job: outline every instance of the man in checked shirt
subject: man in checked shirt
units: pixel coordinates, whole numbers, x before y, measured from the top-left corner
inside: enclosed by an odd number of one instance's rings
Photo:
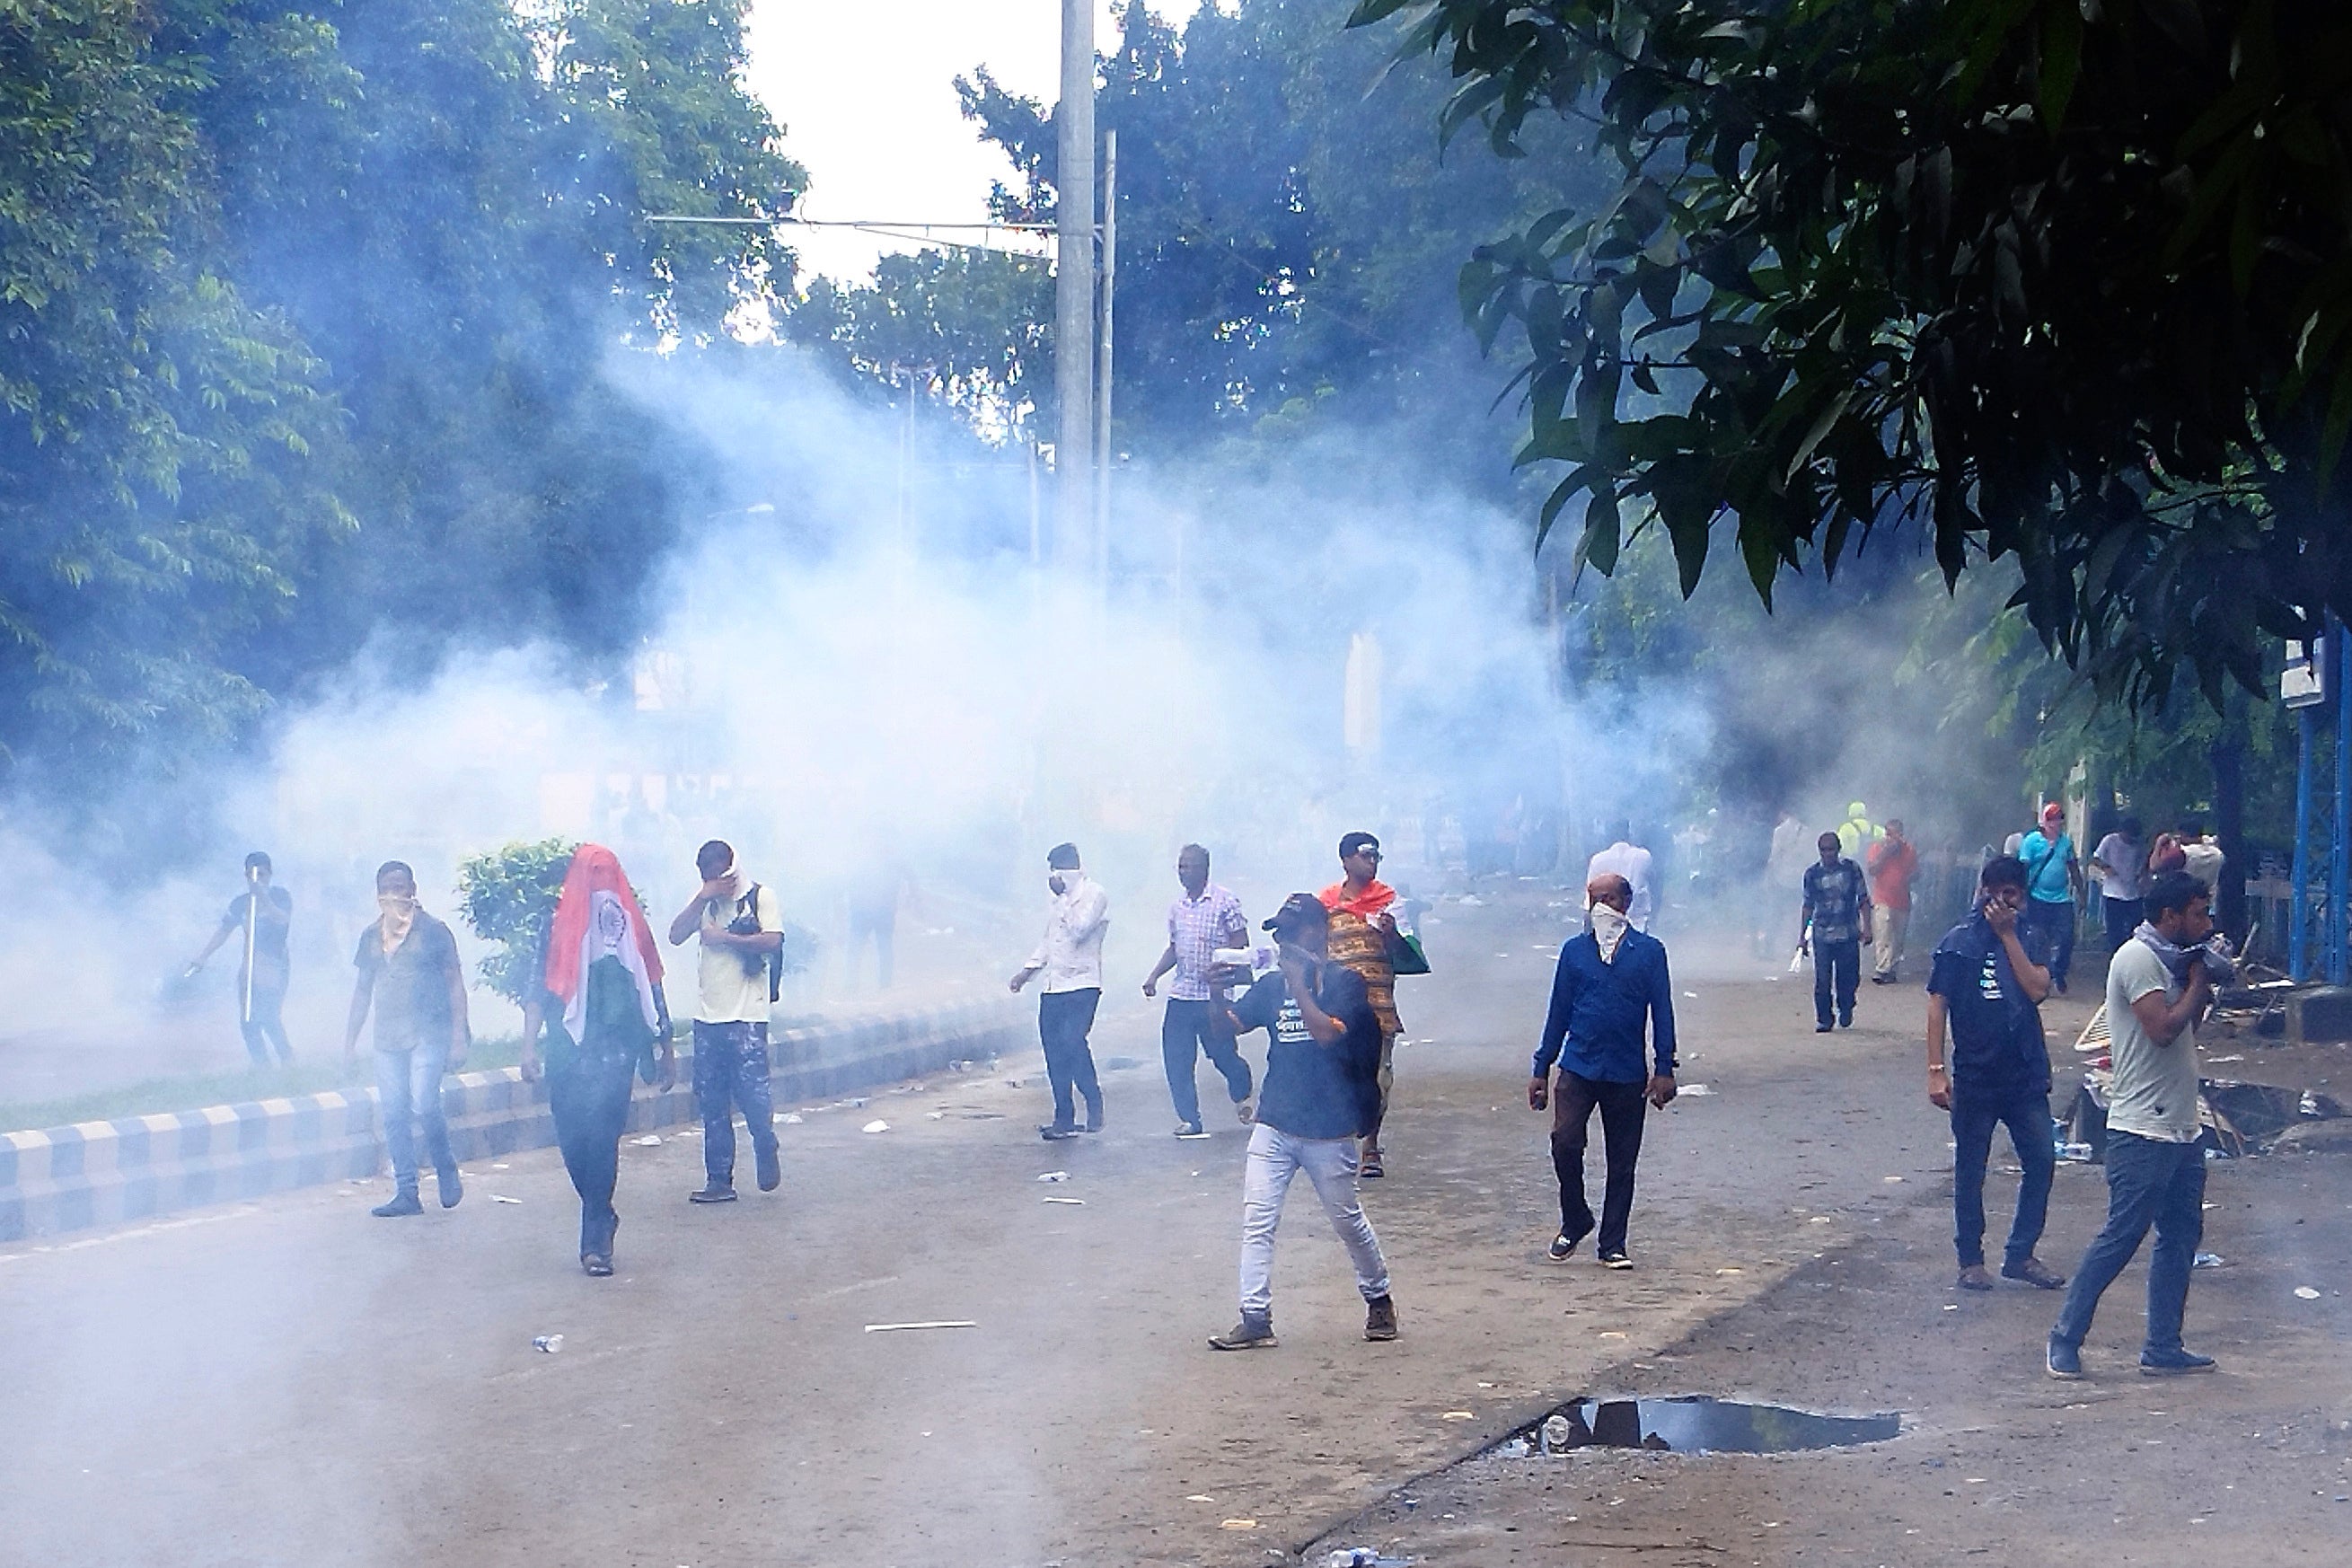
[[[1204,1051],[1223,1078],[1241,1123],[1250,1124],[1254,1112],[1252,1072],[1222,1022],[1220,1005],[1228,1001],[1225,987],[1212,981],[1214,950],[1247,946],[1249,928],[1234,894],[1209,881],[1210,857],[1204,847],[1190,843],[1181,849],[1176,869],[1184,895],[1171,905],[1168,917],[1169,944],[1141,986],[1145,997],[1156,997],[1158,982],[1173,969],[1162,1031],[1163,1061],[1178,1122],[1176,1137],[1204,1138],[1195,1077],[1199,1054]]]

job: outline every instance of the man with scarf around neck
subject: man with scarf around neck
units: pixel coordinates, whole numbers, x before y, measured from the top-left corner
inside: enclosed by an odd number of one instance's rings
[[[582,1204],[580,1258],[585,1274],[610,1277],[618,1217],[613,1200],[635,1079],[641,1072],[665,1092],[676,1084],[677,1068],[658,949],[628,879],[613,851],[590,843],[575,850],[549,926],[540,971],[543,984],[524,1004],[520,1069],[526,1081],[541,1078],[540,1039],[545,1033],[548,1101],[560,1151]]]
[[[1993,1130],[2005,1124],[2023,1173],[2001,1275],[2045,1289],[2062,1289],[2066,1279],[2040,1262],[2034,1252],[2044,1226],[2055,1165],[2049,1099],[2052,1071],[2039,1007],[2052,988],[2052,978],[2022,915],[2029,880],[2026,865],[2013,857],[1999,857],[1981,871],[1976,912],[1946,933],[1931,958],[1926,1022],[1928,1099],[1949,1115],[1954,1139],[1954,1205],[1958,1289],[1986,1292],[1996,1288],[1983,1263],[1983,1187]],[[1951,1036],[1951,1063],[1945,1065],[1947,1023]]]
[[[1241,1351],[1276,1347],[1271,1309],[1274,1239],[1287,1190],[1297,1173],[1306,1173],[1349,1257],[1367,1310],[1364,1338],[1377,1342],[1395,1340],[1398,1329],[1386,1260],[1357,1193],[1358,1139],[1376,1108],[1380,1026],[1359,974],[1329,959],[1328,934],[1332,919],[1318,896],[1295,892],[1264,925],[1280,942],[1278,966],[1223,1013],[1227,1028],[1236,1035],[1263,1027],[1268,1035],[1267,1069],[1245,1160],[1237,1326],[1208,1342],[1215,1351]]]
[[[1376,878],[1383,854],[1376,836],[1361,831],[1345,834],[1338,844],[1344,880],[1323,889],[1318,897],[1329,914],[1328,948],[1330,959],[1361,976],[1381,1035],[1377,1077],[1378,1105],[1362,1142],[1360,1174],[1364,1179],[1382,1178],[1386,1173],[1379,1137],[1390,1103],[1394,1046],[1402,1030],[1394,1002],[1394,973],[1388,944],[1399,935],[1393,908],[1397,893]]]
[[[354,960],[358,973],[347,1026],[345,1058],[355,1060],[358,1039],[373,1005],[375,1016],[373,1041],[380,1122],[395,1181],[394,1196],[370,1212],[380,1218],[420,1215],[416,1141],[420,1125],[426,1152],[435,1163],[440,1205],[454,1208],[462,1198],[462,1186],[442,1101],[441,1080],[452,1063],[462,1065],[470,1037],[464,973],[450,928],[419,908],[414,871],[404,863],[391,860],[375,874],[380,919],[362,929]]]
[[[1597,1242],[1597,1261],[1609,1269],[1630,1269],[1627,1236],[1646,1107],[1662,1109],[1676,1097],[1673,990],[1664,944],[1632,926],[1630,917],[1633,889],[1623,876],[1607,872],[1587,884],[1591,930],[1570,940],[1559,954],[1549,1009],[1527,1093],[1531,1110],[1553,1109],[1551,1148],[1560,1191],[1562,1226],[1546,1253],[1549,1262],[1566,1262],[1595,1224],[1585,1194],[1583,1169],[1590,1117],[1597,1105],[1601,1116],[1607,1176]],[[1555,1061],[1559,1067],[1556,1102],[1549,1079]],[[1656,1070],[1645,1062],[1645,1033]]]
[[[2201,1233],[2205,1178],[2195,1026],[2213,1002],[2216,985],[2231,976],[2227,953],[2206,945],[2212,935],[2209,889],[2187,872],[2168,872],[2156,878],[2146,897],[2147,920],[2109,962],[2106,1001],[2112,1062],[2105,1163],[2110,1201],[2105,1224],[2085,1252],[2048,1341],[2045,1365],[2051,1376],[2069,1381],[2083,1377],[2080,1352],[2103,1293],[2133,1258],[2152,1226],[2157,1235],[2148,1274],[2146,1333],[2139,1365],[2144,1375],[2159,1376],[2213,1370],[2213,1359],[2188,1352],[2181,1342],[2186,1300]]]
[[[700,943],[697,1008],[693,1024],[695,1094],[703,1122],[706,1184],[688,1201],[703,1205],[734,1202],[735,1110],[740,1107],[752,1146],[759,1190],[772,1193],[781,1183],[780,1152],[773,1123],[768,1047],[771,999],[769,966],[782,948],[782,920],[774,892],[740,871],[732,847],[716,838],[702,845],[695,862],[702,885],[668,927],[673,946],[698,933]]]
[[[1010,989],[1016,994],[1033,978],[1044,976],[1038,1027],[1055,1109],[1052,1122],[1039,1128],[1040,1137],[1053,1142],[1102,1130],[1103,1100],[1087,1038],[1101,997],[1102,950],[1109,917],[1108,893],[1085,875],[1076,846],[1065,842],[1048,852],[1048,886],[1055,898],[1045,933],[1027,963],[1009,980]],[[1075,1096],[1086,1100],[1088,1115],[1083,1129],[1075,1122]]]

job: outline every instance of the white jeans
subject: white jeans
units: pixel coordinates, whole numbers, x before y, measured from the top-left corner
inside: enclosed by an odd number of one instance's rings
[[[1294,1136],[1261,1122],[1252,1131],[1245,1165],[1240,1271],[1240,1307],[1246,1317],[1269,1313],[1275,1235],[1292,1176],[1304,1170],[1353,1262],[1360,1292],[1368,1301],[1389,1294],[1390,1281],[1381,1246],[1361,1207],[1357,1192],[1358,1152],[1354,1138],[1313,1139]]]

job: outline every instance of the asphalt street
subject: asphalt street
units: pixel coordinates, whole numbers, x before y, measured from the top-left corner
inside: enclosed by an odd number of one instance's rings
[[[1101,1138],[1044,1145],[1034,1056],[803,1114],[784,1128],[785,1188],[720,1208],[688,1207],[701,1153],[692,1135],[625,1149],[616,1279],[587,1279],[574,1262],[575,1203],[552,1150],[470,1167],[462,1207],[395,1223],[368,1218],[381,1183],[313,1190],[128,1229],[0,1250],[0,1342],[10,1347],[0,1555],[38,1563],[318,1564],[1241,1563],[1272,1562],[1551,1404],[1654,1364],[1650,1359],[1947,1193],[1948,1131],[1918,1095],[1916,992],[1866,988],[1860,1027],[1816,1037],[1803,982],[1738,958],[1681,970],[1685,1098],[1649,1122],[1629,1274],[1538,1261],[1558,1219],[1542,1118],[1524,1106],[1524,1080],[1563,914],[1528,902],[1444,911],[1428,936],[1441,973],[1404,984],[1390,1175],[1365,1198],[1391,1261],[1403,1337],[1368,1344],[1345,1258],[1307,1193],[1294,1193],[1276,1258],[1277,1351],[1221,1356],[1203,1339],[1232,1321],[1243,1131],[1227,1121],[1204,1142],[1174,1140],[1151,1011],[1131,994],[1106,1007],[1096,1055],[1138,1063],[1106,1075],[1112,1126]],[[1883,1409],[1885,1394],[1834,1356],[1808,1355],[1768,1380],[1821,1409]],[[2061,1168],[2061,1205],[2099,1203],[2095,1172]],[[2030,1339],[2053,1303],[2003,1299]],[[1948,1265],[1922,1256],[1918,1288],[1948,1295]],[[872,1333],[869,1325],[941,1319],[976,1327]]]

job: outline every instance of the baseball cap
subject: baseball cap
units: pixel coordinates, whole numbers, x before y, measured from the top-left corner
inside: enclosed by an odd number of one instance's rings
[[[1360,831],[1345,834],[1339,841],[1339,858],[1346,858],[1363,849],[1369,849],[1377,854],[1381,847],[1377,836]]]
[[[1297,892],[1289,896],[1272,917],[1263,922],[1263,930],[1271,932],[1277,932],[1308,923],[1328,925],[1328,912],[1318,898],[1310,893]]]

